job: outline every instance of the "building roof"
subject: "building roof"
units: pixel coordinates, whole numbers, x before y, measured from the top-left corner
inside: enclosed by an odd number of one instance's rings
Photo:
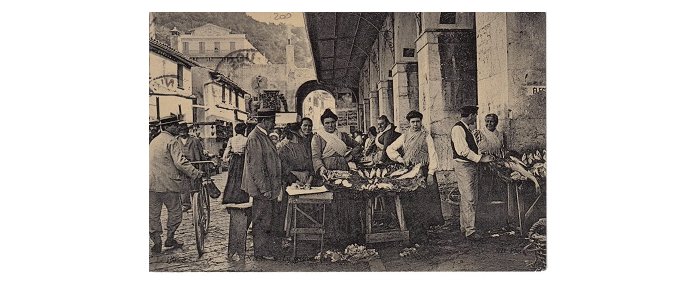
[[[153,51],[168,58],[186,65],[190,68],[193,66],[198,66],[196,67],[202,66],[197,62],[181,53],[175,49],[164,43],[155,39],[150,39],[149,43],[150,51]]]
[[[250,94],[244,90],[236,83],[231,79],[221,73],[214,71],[209,69],[210,77],[217,81],[218,81],[226,83],[231,86],[236,90],[244,94]]]

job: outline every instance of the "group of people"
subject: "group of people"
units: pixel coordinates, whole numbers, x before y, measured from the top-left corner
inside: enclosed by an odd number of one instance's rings
[[[417,111],[410,111],[406,116],[410,126],[401,134],[385,115],[377,119],[378,127],[369,127],[367,135],[357,133],[352,136],[337,130],[337,115],[327,108],[320,117],[322,128],[313,133],[313,121],[307,117],[275,133],[275,112],[271,110],[259,110],[256,115],[257,123],[253,128],[243,123],[234,126],[235,135],[229,139],[223,154],[223,162],[229,164],[228,175],[221,203],[229,205],[251,203],[248,225],[252,224],[252,231],[255,257],[274,260],[278,254],[284,234],[284,222],[288,198],[283,189],[293,183],[317,185],[322,182],[330,170],[349,170],[351,162],[368,161],[377,164],[396,162],[410,166],[420,164],[423,176],[427,179],[427,189],[404,198],[403,202],[405,217],[412,240],[419,243],[425,240],[428,226],[443,224],[439,191],[435,174],[439,161],[432,136],[422,125],[423,115]],[[201,177],[203,173],[189,163],[200,159],[188,152],[197,153],[201,145],[185,135],[175,119],[163,119],[160,124],[162,131],[150,144],[150,236],[153,243],[152,252],[161,252],[161,233],[160,213],[163,203],[168,209],[167,236],[165,247],[182,245],[174,239],[176,228],[181,222],[182,204],[187,205],[192,182]],[[477,106],[465,106],[460,111],[461,118],[451,130],[451,146],[461,200],[460,230],[467,239],[478,240],[483,236],[475,230],[475,208],[477,203],[479,171],[478,164],[492,161],[494,157],[503,155],[505,143],[502,133],[496,131],[497,115],[486,115],[486,129],[481,131],[472,129],[477,113]],[[362,222],[365,202],[348,199],[330,206],[327,226],[330,237],[343,238],[351,241],[360,240],[366,222]]]

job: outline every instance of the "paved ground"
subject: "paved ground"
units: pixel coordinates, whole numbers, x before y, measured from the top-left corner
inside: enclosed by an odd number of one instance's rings
[[[462,240],[458,233],[457,220],[451,220],[444,225],[429,231],[429,239],[425,244],[417,246],[409,244],[390,243],[368,246],[378,251],[379,257],[367,262],[331,262],[327,260],[320,262],[309,257],[299,262],[288,261],[290,250],[285,248],[281,261],[256,260],[252,255],[253,248],[251,238],[248,233],[247,254],[238,261],[227,261],[227,243],[229,216],[221,205],[220,198],[211,200],[212,213],[211,224],[206,241],[205,254],[199,259],[195,244],[191,210],[183,216],[183,221],[177,232],[176,238],[185,245],[177,249],[164,249],[162,254],[150,256],[150,271],[306,271],[463,271],[517,271],[536,270],[529,265],[535,260],[532,254],[525,255],[520,251],[528,243],[526,239],[511,234],[511,229],[504,228],[490,231],[495,236],[489,236],[483,241],[474,243]],[[213,177],[217,184],[222,191],[227,172]],[[313,254],[314,246],[306,244],[300,248],[304,254]],[[333,250],[343,250],[345,246],[328,246]],[[162,222],[164,228],[166,220],[166,211],[163,210]],[[405,248],[415,248],[410,254],[405,255]]]

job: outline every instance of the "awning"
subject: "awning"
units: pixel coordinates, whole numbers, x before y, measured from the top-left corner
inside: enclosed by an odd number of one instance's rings
[[[339,87],[357,88],[361,69],[367,57],[385,19],[389,13],[361,13],[347,12],[335,13],[325,12],[309,13],[305,12],[305,18],[318,81],[323,84]]]

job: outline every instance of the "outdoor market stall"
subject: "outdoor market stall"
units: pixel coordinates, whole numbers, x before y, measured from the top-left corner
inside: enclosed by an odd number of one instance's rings
[[[518,225],[521,235],[525,234],[527,224],[531,219],[534,210],[539,207],[539,203],[544,199],[546,191],[545,187],[547,174],[546,151],[535,150],[527,153],[523,153],[520,158],[516,156],[512,155],[497,159],[488,165],[501,180],[505,182],[507,187],[508,209],[510,215],[515,211]],[[527,209],[523,199],[523,193],[529,191],[532,183],[535,194],[535,199]]]
[[[414,196],[421,192],[426,192],[426,182],[420,171],[421,165],[407,167],[397,164],[374,166],[361,166],[349,171],[330,170],[327,177],[320,182],[324,185],[317,187],[311,187],[309,183],[292,185],[286,189],[289,196],[289,207],[286,216],[286,226],[287,234],[295,237],[304,233],[312,233],[318,236],[302,236],[308,238],[320,239],[322,246],[325,235],[332,232],[325,230],[325,215],[326,204],[339,205],[357,202],[361,202],[364,207],[358,218],[342,218],[338,220],[359,221],[362,227],[363,239],[367,243],[371,243],[391,241],[406,241],[410,240],[409,233],[403,212],[402,200],[407,197]],[[298,221],[298,214],[311,222],[306,226],[299,226]],[[300,207],[305,202],[314,204],[315,206]],[[318,201],[321,197],[323,202]],[[339,234],[330,234],[336,236]]]

